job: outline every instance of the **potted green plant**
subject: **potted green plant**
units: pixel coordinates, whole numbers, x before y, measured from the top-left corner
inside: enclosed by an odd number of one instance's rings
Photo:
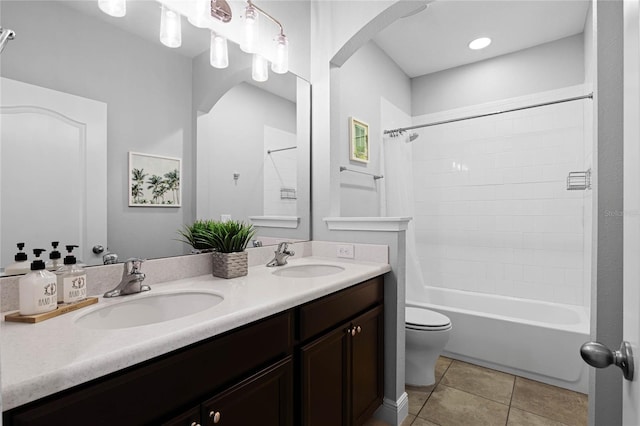
[[[211,221],[206,229],[197,238],[209,248],[213,249],[213,275],[218,277],[227,278],[233,278],[247,275],[248,271],[248,255],[245,249],[255,234],[256,231],[252,225],[236,221]]]
[[[213,220],[196,220],[192,225],[184,225],[183,229],[178,231],[181,237],[181,238],[177,240],[188,244],[193,248],[192,253],[199,253],[208,252],[213,250],[204,239],[204,235],[211,226],[212,226]]]

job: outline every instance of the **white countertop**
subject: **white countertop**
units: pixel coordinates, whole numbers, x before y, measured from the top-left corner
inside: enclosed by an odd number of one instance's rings
[[[336,274],[313,278],[286,278],[272,275],[275,269],[262,266],[250,267],[248,276],[226,280],[208,275],[153,285],[150,292],[111,299],[100,299],[98,304],[36,324],[8,323],[3,320],[0,326],[1,346],[2,410],[8,410],[57,392],[133,365],[299,305],[390,271],[390,265],[383,263],[357,262],[341,259],[330,259],[318,257],[306,257],[289,261],[289,265],[314,264],[330,264],[342,266],[345,270]],[[203,290],[214,292],[224,297],[224,301],[213,307],[189,316],[155,324],[112,330],[95,330],[82,328],[74,324],[74,319],[90,310],[136,298],[178,289]]]

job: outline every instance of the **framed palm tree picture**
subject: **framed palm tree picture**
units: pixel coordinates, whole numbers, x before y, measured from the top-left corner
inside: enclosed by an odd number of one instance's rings
[[[350,160],[359,162],[368,163],[369,161],[369,125],[352,117],[349,118],[350,132]]]
[[[129,152],[129,206],[162,207],[181,207],[181,159],[134,152]]]

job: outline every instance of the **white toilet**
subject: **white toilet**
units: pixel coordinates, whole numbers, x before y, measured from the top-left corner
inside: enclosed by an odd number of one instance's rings
[[[435,365],[449,338],[452,327],[450,319],[446,316],[423,308],[407,306],[405,310],[406,350],[405,380],[406,384],[414,386],[427,386],[435,383]]]

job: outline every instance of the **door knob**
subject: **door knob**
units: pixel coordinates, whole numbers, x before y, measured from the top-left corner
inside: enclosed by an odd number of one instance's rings
[[[621,368],[625,379],[631,381],[634,376],[634,368],[633,353],[629,342],[623,341],[619,350],[613,351],[601,343],[595,342],[588,342],[582,345],[580,351],[581,356],[585,362],[594,367],[599,368],[604,368],[613,364]]]

